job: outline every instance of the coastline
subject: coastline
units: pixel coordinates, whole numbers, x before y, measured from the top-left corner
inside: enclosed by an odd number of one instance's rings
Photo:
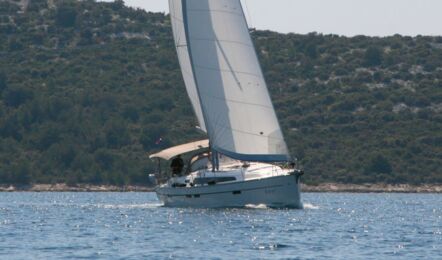
[[[106,185],[79,184],[77,185],[68,185],[64,183],[59,183],[55,184],[43,184],[21,185],[16,186],[12,185],[0,185],[0,192],[153,192],[155,188],[151,187],[143,186],[128,185],[124,186]]]
[[[388,184],[350,184],[328,183],[322,183],[324,184],[312,185],[302,184],[301,188],[302,192],[325,193],[333,192],[334,193],[344,192],[353,193],[442,193],[442,185],[425,184],[421,185],[399,184],[394,185]],[[154,192],[154,187],[130,185],[125,186],[103,185],[82,184],[70,186],[63,183],[59,183],[57,184],[38,184],[17,186],[11,185],[0,185],[0,192]]]
[[[332,192],[337,193],[341,192],[356,193],[442,193],[442,185],[428,184],[417,185],[405,184],[350,184],[328,183],[324,183],[317,185],[310,185],[302,184],[302,188],[301,188],[303,192]]]

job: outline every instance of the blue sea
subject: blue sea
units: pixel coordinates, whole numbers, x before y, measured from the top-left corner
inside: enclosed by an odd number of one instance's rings
[[[285,259],[442,259],[442,194],[395,194],[303,193],[304,210],[275,210],[258,205],[243,209],[178,209],[162,207],[153,193],[0,193],[0,259]]]

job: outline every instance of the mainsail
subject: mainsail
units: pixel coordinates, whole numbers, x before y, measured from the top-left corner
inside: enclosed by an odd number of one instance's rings
[[[249,33],[240,0],[169,0],[175,40],[177,44],[178,55],[187,90],[200,123],[207,131],[212,149],[235,159],[249,161],[263,161],[272,162],[289,160],[289,154],[267,88]]]

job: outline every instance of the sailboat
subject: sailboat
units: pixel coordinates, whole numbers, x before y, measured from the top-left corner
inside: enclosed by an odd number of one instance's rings
[[[176,207],[216,208],[223,207],[244,207],[248,205],[264,205],[277,208],[301,208],[300,181],[303,171],[297,169],[290,156],[274,109],[249,31],[240,0],[169,0],[170,14],[176,48],[181,70],[187,91],[199,124],[199,129],[207,134],[208,139],[194,142],[170,148],[149,157],[158,160],[159,169],[156,175],[159,183],[155,190],[159,199],[165,206]],[[172,160],[172,166],[177,164],[172,173],[161,171],[161,160]]]

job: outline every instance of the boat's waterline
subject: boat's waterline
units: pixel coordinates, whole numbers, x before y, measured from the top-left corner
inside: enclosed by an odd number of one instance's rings
[[[272,208],[302,208],[300,189],[300,178],[298,174],[292,174],[288,175],[278,176],[260,179],[222,184],[210,185],[195,187],[185,187],[181,188],[173,187],[159,187],[155,190],[159,199],[166,207],[215,208],[245,207],[248,205],[265,205]]]

